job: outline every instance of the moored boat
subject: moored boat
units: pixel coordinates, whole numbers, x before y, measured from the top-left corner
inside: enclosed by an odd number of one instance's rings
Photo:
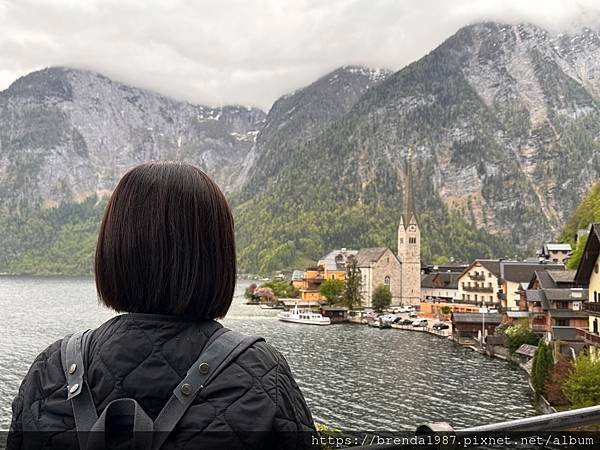
[[[269,304],[261,303],[260,306],[261,309],[283,309],[284,307],[283,305],[277,304]]]
[[[278,319],[282,321],[311,325],[331,325],[330,317],[324,317],[319,313],[312,312],[311,310],[304,310],[300,309],[296,306],[291,310],[278,312]]]

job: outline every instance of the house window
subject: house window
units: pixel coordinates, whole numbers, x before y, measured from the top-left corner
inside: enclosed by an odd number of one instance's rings
[[[492,302],[493,302],[493,296],[489,296],[489,301]]]
[[[384,280],[384,284],[387,286],[389,286],[391,281],[390,276],[386,276]]]
[[[409,237],[409,243],[412,244],[416,244],[416,237]]]
[[[599,334],[598,324],[598,320],[594,320],[593,325],[593,333],[597,335]]]
[[[402,238],[400,238],[400,244],[404,244],[404,239]]]
[[[563,327],[569,326],[569,320],[567,319],[555,319],[555,326],[565,326]]]

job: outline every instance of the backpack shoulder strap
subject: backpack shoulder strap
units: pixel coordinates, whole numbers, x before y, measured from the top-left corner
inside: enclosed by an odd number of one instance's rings
[[[88,384],[85,375],[84,355],[86,354],[90,336],[90,330],[88,330],[65,337],[61,344],[61,360],[67,383],[67,400],[71,400],[80,448],[86,448],[87,435],[98,418],[98,416]]]
[[[255,343],[265,339],[254,336],[248,336],[223,328],[214,333],[199,357],[193,364],[188,371],[185,378],[178,384],[169,400],[158,416],[154,423],[155,434],[152,447],[153,450],[158,450],[162,445],[194,400],[199,391],[205,387],[224,369],[230,364],[244,351]]]

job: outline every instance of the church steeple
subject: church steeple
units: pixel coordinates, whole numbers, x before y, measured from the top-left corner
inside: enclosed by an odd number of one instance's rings
[[[421,266],[420,255],[421,257],[421,236],[416,214],[411,162],[412,153],[409,149],[407,159],[405,163],[404,190],[403,213],[401,214],[400,223],[398,229],[398,255],[401,265],[401,304],[417,304],[420,302],[421,292],[420,284],[421,280],[420,272]]]
[[[405,227],[414,219],[415,224],[417,220],[415,208],[414,191],[412,177],[412,152],[409,148],[407,158],[405,162],[404,190],[403,203],[403,211],[401,219],[402,223]]]

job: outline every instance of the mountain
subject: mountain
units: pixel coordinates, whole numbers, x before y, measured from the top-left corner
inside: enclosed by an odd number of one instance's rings
[[[62,68],[48,69],[25,76],[0,95],[0,202],[6,212],[0,218],[4,255],[0,253],[0,270],[30,272],[45,266],[44,272],[81,271],[90,255],[101,204],[98,198],[110,188],[127,167],[150,158],[183,158],[202,166],[226,191],[234,207],[240,270],[268,272],[275,269],[301,267],[337,247],[395,246],[396,227],[403,207],[404,168],[410,150],[417,209],[424,240],[422,248],[424,261],[443,256],[464,260],[485,256],[504,257],[524,256],[545,239],[557,237],[575,207],[600,174],[600,33],[587,28],[576,34],[556,34],[532,25],[481,23],[464,27],[423,58],[395,73],[352,66],[343,67],[276,101],[268,114],[246,107],[211,108],[177,101],[118,83],[97,74]],[[78,264],[71,264],[75,236],[90,248],[77,254]],[[54,210],[38,208],[59,204]],[[12,211],[29,210],[15,217]]]
[[[101,199],[114,185],[128,167],[148,159],[185,159],[201,166],[230,194],[238,190],[248,176],[256,177],[260,167],[278,151],[285,157],[284,143],[308,139],[345,114],[364,91],[384,78],[391,72],[348,66],[337,70],[311,85],[277,101],[267,116],[258,110],[242,107],[211,108],[175,101],[150,92],[117,83],[99,74],[64,68],[52,68],[30,74],[18,80],[0,95],[0,191],[0,233],[3,244],[0,250],[0,271],[48,274],[60,273],[89,274],[97,230],[104,203]]]
[[[182,159],[193,162],[211,174],[226,191],[231,191],[244,181],[242,177],[243,164],[265,119],[265,113],[259,109],[236,106],[216,108],[176,101],[148,91],[125,85],[93,72],[57,67],[32,73],[19,79],[0,95],[0,204],[8,209],[56,205],[62,202],[79,201],[91,195],[102,195],[110,191],[127,168],[151,159]]]
[[[376,85],[393,73],[383,69],[373,69],[357,66],[344,66],[322,77],[305,87],[282,97],[276,101],[268,113],[263,127],[258,135],[254,149],[250,156],[253,162],[247,162],[246,167],[253,168],[245,183],[245,195],[253,195],[252,188],[263,185],[262,181],[276,175],[279,169],[286,166],[291,152],[301,144],[308,142],[323,132],[332,124],[346,115],[362,95],[370,88]]]
[[[586,29],[576,35],[553,34],[532,25],[508,25],[485,23],[464,27],[429,54],[366,91],[347,113],[309,142],[292,143],[284,158],[271,163],[270,177],[250,178],[244,189],[254,195],[241,197],[236,209],[242,268],[260,266],[264,271],[316,257],[325,250],[339,246],[387,245],[393,248],[395,229],[402,208],[403,164],[411,147],[416,183],[417,204],[425,234],[424,257],[428,259],[440,254],[469,260],[474,257],[523,255],[542,240],[556,235],[573,208],[600,173],[599,137],[600,37],[597,31]]]

